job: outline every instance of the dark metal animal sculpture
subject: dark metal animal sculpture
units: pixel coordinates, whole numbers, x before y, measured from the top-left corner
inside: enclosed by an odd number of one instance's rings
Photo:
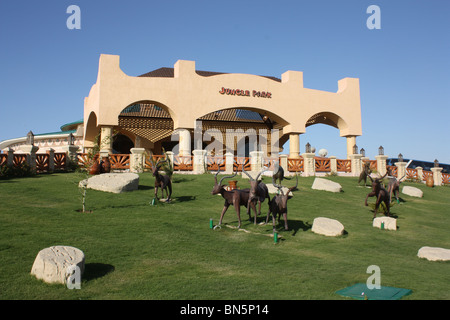
[[[280,166],[278,161],[277,161],[274,166],[272,178],[274,182],[275,181],[279,180],[279,184],[281,184],[283,179],[284,179],[284,171],[283,167]]]
[[[255,213],[254,218],[254,225],[257,221],[257,215],[261,215],[261,204],[267,197],[270,202],[270,197],[269,193],[268,188],[265,183],[260,180],[258,180],[262,173],[267,170],[264,169],[260,172],[258,174],[255,179],[247,172],[246,173],[245,169],[243,165],[242,170],[243,174],[244,173],[249,177],[250,181],[250,187],[248,203],[247,208],[247,212],[250,218],[250,202],[258,202],[258,213],[254,212]]]
[[[358,186],[361,181],[364,181],[364,186],[367,186],[366,182],[367,178],[372,172],[372,170],[370,168],[370,162],[364,162],[364,164],[362,172],[361,172],[359,177],[358,184]]]
[[[298,177],[296,174],[296,186],[289,188],[286,194],[284,194],[282,188],[284,187],[281,185],[279,185],[274,182],[274,185],[280,192],[269,201],[269,209],[266,220],[267,224],[269,219],[270,214],[272,214],[273,231],[276,231],[275,225],[275,221],[278,214],[278,222],[280,222],[281,216],[282,214],[284,219],[285,225],[285,230],[290,230],[288,229],[287,214],[287,201],[291,198],[290,193],[297,188],[298,182]]]
[[[387,171],[384,176],[380,178],[377,178],[373,179],[370,175],[368,176],[372,182],[372,191],[368,194],[367,195],[365,201],[365,206],[368,206],[367,199],[368,201],[368,197],[372,197],[375,196],[376,198],[374,213],[373,219],[374,218],[375,218],[379,207],[382,202],[384,202],[384,203],[386,210],[384,210],[384,214],[388,216],[390,216],[390,198],[389,193],[381,184],[381,180],[387,175]]]
[[[231,178],[237,175],[237,170],[233,176],[223,176],[219,182],[217,182],[217,176],[220,171],[220,167],[218,171],[215,175],[215,184],[211,192],[212,196],[220,193],[225,200],[224,206],[222,210],[218,226],[221,226],[223,217],[229,206],[232,205],[234,206],[238,219],[238,228],[241,228],[240,206],[244,206],[247,207],[250,203],[256,213],[254,202],[249,201],[249,189],[245,189],[241,190],[239,189],[235,189],[230,191],[226,190],[222,184],[222,181],[225,179]],[[249,212],[249,219],[251,218]]]
[[[398,179],[392,175],[391,177],[391,173],[390,169],[388,169],[389,181],[387,189],[390,198],[390,202],[392,202],[392,197],[393,193],[394,195],[398,204],[399,202],[399,196],[398,198],[399,192],[399,188],[401,181],[406,175],[406,173],[402,178]]]
[[[167,199],[166,197],[166,202],[169,202],[172,192],[172,184],[170,172],[165,170],[166,174],[163,175],[159,173],[159,171],[164,163],[169,163],[169,162],[168,158],[167,158],[163,160],[161,159],[156,162],[157,163],[152,165],[152,173],[155,178],[155,188],[154,195],[155,193],[155,198],[158,199],[158,188],[161,188],[161,196],[163,199],[164,195],[164,191],[166,191]]]

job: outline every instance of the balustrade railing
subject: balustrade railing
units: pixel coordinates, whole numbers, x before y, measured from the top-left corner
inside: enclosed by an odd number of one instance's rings
[[[330,158],[315,157],[315,171],[318,172],[331,172],[330,162]]]
[[[345,159],[337,159],[336,162],[337,172],[347,172],[345,173],[351,172],[351,160]]]
[[[251,165],[250,158],[248,157],[234,157],[233,172],[237,171],[242,172],[242,168],[244,167],[245,171],[251,171]]]
[[[217,172],[220,168],[220,171],[225,171],[226,169],[226,157],[224,156],[207,156],[206,159],[207,170],[210,171]]]
[[[300,158],[288,158],[287,163],[288,161],[288,171],[293,172],[303,172],[304,170],[304,160],[301,156]]]

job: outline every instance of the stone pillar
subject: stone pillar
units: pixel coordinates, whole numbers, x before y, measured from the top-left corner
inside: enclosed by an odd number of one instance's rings
[[[288,155],[286,154],[281,154],[279,157],[280,164],[279,162],[279,164],[283,169],[286,175],[288,172]]]
[[[7,165],[8,167],[12,167],[13,165],[14,155],[14,151],[13,149],[9,147],[7,151]]]
[[[293,133],[292,132],[289,136],[289,147],[290,149],[289,158],[300,158],[300,149],[299,138],[299,134]]]
[[[315,153],[303,153],[302,156],[304,160],[304,171],[302,176],[315,176]]]
[[[50,148],[51,149],[48,149],[46,153],[49,155],[49,167],[48,171],[51,172],[55,171],[54,170],[54,149]]]
[[[193,150],[193,173],[198,174],[202,174],[206,172],[206,150]]]
[[[347,159],[350,159],[350,157],[353,153],[353,148],[356,143],[356,136],[348,136],[346,137],[347,141]]]
[[[232,153],[228,152],[225,155],[225,159],[226,163],[225,168],[225,173],[227,174],[231,174],[233,173],[234,159],[234,155]]]
[[[337,160],[336,156],[331,156],[329,157],[330,161],[330,169],[332,173],[337,173]]]
[[[190,156],[191,154],[191,138],[189,130],[185,129],[178,129],[179,137],[179,156]]]
[[[397,178],[399,181],[402,177],[406,176],[406,168],[407,162],[395,162],[394,164],[397,168]]]
[[[419,166],[417,168],[416,166],[417,175],[419,180],[422,181],[423,181],[423,168]]]
[[[382,176],[386,173],[386,161],[388,157],[387,155],[379,155],[375,156],[377,163],[377,169],[378,173]]]
[[[251,171],[256,175],[257,174],[262,170],[263,166],[263,151],[251,151],[250,154]]]
[[[69,164],[70,162],[74,163],[78,163],[77,155],[78,147],[79,146],[71,145],[66,145],[68,146],[63,146],[62,149],[66,154],[67,159],[66,163],[66,167],[70,165]]]
[[[351,163],[351,170],[352,176],[359,176],[362,170],[362,165],[361,161],[362,155],[360,154],[352,154],[350,155]]]
[[[36,152],[40,149],[36,146],[32,145],[24,145],[20,147],[22,151],[26,154],[27,158],[27,163],[30,167],[34,173],[35,171],[36,173]]]
[[[441,186],[442,184],[442,175],[441,171],[444,169],[441,167],[432,167],[431,170],[433,174],[434,185],[437,186]]]
[[[100,141],[99,144],[100,150],[107,150],[109,155],[111,152],[112,154],[112,144],[113,140],[112,136],[113,132],[113,127],[109,126],[102,126],[101,129]]]
[[[143,172],[144,168],[145,158],[145,149],[143,148],[131,148],[130,151],[131,151],[130,160],[130,172],[139,173]]]

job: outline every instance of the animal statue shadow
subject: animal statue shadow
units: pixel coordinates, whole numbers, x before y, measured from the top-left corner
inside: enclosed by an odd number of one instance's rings
[[[275,179],[273,177],[273,185],[277,188],[279,193],[273,197],[269,202],[269,210],[266,219],[266,223],[268,223],[269,217],[272,213],[272,218],[273,230],[275,233],[276,229],[276,220],[278,214],[278,223],[280,223],[281,217],[283,214],[284,222],[284,226],[285,230],[289,230],[287,219],[288,208],[287,207],[287,202],[292,196],[289,194],[298,187],[298,177],[296,174],[296,186],[289,188],[285,195],[282,189],[284,187],[275,183]]]
[[[250,180],[250,186],[248,203],[247,208],[247,214],[249,215],[249,219],[251,220],[250,207],[251,207],[250,202],[258,202],[258,214],[256,211],[256,205],[253,207],[255,208],[254,213],[254,224],[258,223],[257,222],[257,215],[261,215],[261,203],[267,198],[270,203],[270,197],[269,193],[268,188],[265,183],[262,182],[262,180],[258,180],[262,173],[267,170],[264,169],[260,172],[258,174],[255,179],[247,172],[245,170],[244,165],[242,168],[242,172],[246,174]]]
[[[365,206],[369,206],[368,205],[367,201],[369,197],[376,197],[375,207],[374,211],[374,215],[373,218],[375,218],[377,214],[378,209],[381,203],[383,202],[385,206],[384,214],[387,216],[390,216],[390,196],[388,191],[381,185],[381,181],[387,174],[386,172],[385,175],[380,178],[377,178],[373,179],[370,175],[368,176],[372,182],[372,190],[371,192],[367,194],[365,201]]]
[[[372,172],[372,170],[370,168],[370,162],[364,162],[364,166],[362,171],[360,174],[358,181],[358,186],[362,180],[363,182],[364,180],[364,186],[367,186],[366,180],[367,182],[367,178]]]
[[[226,190],[222,184],[222,181],[225,179],[232,178],[237,175],[237,170],[233,176],[223,176],[219,182],[217,182],[217,176],[220,171],[220,167],[218,171],[214,176],[215,184],[211,192],[212,196],[213,195],[221,194],[225,201],[221,214],[218,226],[221,226],[223,218],[226,212],[230,205],[234,206],[237,215],[238,221],[238,228],[242,227],[241,226],[240,207],[243,206],[248,207],[246,206],[251,205],[255,213],[256,211],[255,203],[249,200],[249,189],[245,189],[241,190],[239,189],[235,189],[230,191]],[[250,212],[249,214],[249,219],[251,220]]]
[[[155,189],[154,194],[156,199],[158,200],[158,188],[161,188],[161,197],[164,198],[164,191],[166,191],[166,202],[170,202],[171,194],[172,196],[172,183],[171,178],[169,174],[165,174],[163,175],[159,173],[159,171],[162,165],[168,161],[167,159],[163,160],[159,159],[156,163],[157,164],[152,165],[152,173],[155,178]]]

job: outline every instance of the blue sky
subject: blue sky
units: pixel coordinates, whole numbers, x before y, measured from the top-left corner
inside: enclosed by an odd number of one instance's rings
[[[400,152],[407,158],[450,163],[450,150],[448,140],[450,112],[450,1],[439,0],[417,1],[341,0],[297,1],[196,1],[101,1],[53,0],[39,1],[1,0],[0,6],[0,141],[23,136],[31,129],[35,134],[58,131],[61,125],[81,119],[83,115],[83,102],[96,80],[99,56],[103,53],[121,55],[121,69],[129,75],[136,76],[161,67],[172,67],[177,60],[195,60],[198,70],[265,75],[280,77],[287,70],[303,71],[305,87],[336,92],[338,80],[345,77],[360,78],[361,107],[363,135],[357,138],[357,145],[366,150],[366,155],[373,159],[382,144],[387,156],[396,157]],[[301,152],[307,141],[317,149],[326,148],[329,155],[346,158],[346,142],[337,129],[323,125],[308,126],[306,133],[300,136]],[[67,7],[73,4],[81,8],[81,30],[70,30],[66,27]],[[381,10],[381,29],[368,30],[365,22],[371,15],[365,12],[370,5],[378,5]]]

